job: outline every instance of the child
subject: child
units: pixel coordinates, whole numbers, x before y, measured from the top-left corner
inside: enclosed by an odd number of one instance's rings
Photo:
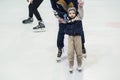
[[[82,27],[82,23],[80,19],[77,15],[77,12],[75,8],[73,7],[72,7],[68,9],[68,19],[65,31],[65,33],[69,35],[68,38],[68,53],[69,67],[69,72],[72,73],[73,72],[74,60],[74,52],[76,52],[77,60],[78,67],[77,70],[80,71],[82,70],[81,66],[82,62],[82,47],[81,34],[83,33],[82,30],[83,32]]]

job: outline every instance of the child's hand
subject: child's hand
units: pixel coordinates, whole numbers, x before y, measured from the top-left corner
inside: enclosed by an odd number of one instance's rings
[[[78,15],[77,17],[76,15],[75,20],[79,20]]]
[[[73,20],[72,18],[72,22],[79,20],[78,16],[76,16]]]

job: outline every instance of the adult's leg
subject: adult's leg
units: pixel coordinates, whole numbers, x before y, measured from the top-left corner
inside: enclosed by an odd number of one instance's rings
[[[82,30],[81,33],[82,46],[82,53],[85,54],[84,56],[86,57],[86,53],[85,55],[86,51],[85,46],[85,38],[84,33],[83,26],[82,24],[81,30]],[[82,23],[82,21],[80,22]]]
[[[57,61],[59,61],[62,54],[62,49],[64,46],[64,39],[65,31],[64,33],[65,25],[67,24],[59,23],[59,29],[57,38],[57,42],[58,52],[57,57]]]
[[[29,6],[29,17],[33,17],[33,14],[36,16],[37,20],[42,21],[42,19],[39,12],[38,12],[37,8],[39,7],[43,0],[33,0],[33,4],[32,2]]]
[[[64,47],[64,38],[65,32],[64,31],[66,26],[67,25],[63,23],[59,23],[59,29],[57,39],[57,46],[60,50],[61,49]]]
[[[81,32],[81,37],[82,45],[82,49],[86,48],[85,47],[84,45],[85,41],[84,31]]]
[[[30,3],[28,7],[29,11],[29,18],[32,18],[33,16],[33,8],[34,8],[32,3]]]
[[[33,30],[38,30],[38,29],[43,32],[45,31],[45,26],[43,21],[40,15],[40,14],[37,9],[39,7],[43,0],[33,0],[33,4],[32,2],[33,6],[33,13],[36,17],[38,21],[38,25],[34,27],[33,26]]]

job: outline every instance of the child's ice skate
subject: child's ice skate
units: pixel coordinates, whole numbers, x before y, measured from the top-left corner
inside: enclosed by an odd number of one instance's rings
[[[29,18],[24,20],[21,22],[24,24],[32,23],[33,22],[33,18]]]
[[[69,70],[70,73],[73,73],[73,67],[70,67]]]
[[[33,27],[33,30],[39,32],[45,32],[46,30],[45,31],[45,26],[43,22],[41,22],[43,21],[39,22],[37,26]]]
[[[78,66],[77,69],[80,73],[82,71],[82,67],[80,66]]]

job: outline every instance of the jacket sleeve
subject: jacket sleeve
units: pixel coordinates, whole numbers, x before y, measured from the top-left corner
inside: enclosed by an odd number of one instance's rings
[[[50,0],[52,8],[53,8],[53,10],[57,11],[56,1],[54,0]]]
[[[58,7],[57,8],[56,0],[50,0],[52,8],[52,9],[58,13],[59,17],[63,18],[63,15],[66,13],[61,11],[60,11]]]
[[[74,6],[76,9],[77,11],[78,9],[78,0],[73,0],[74,2],[73,1]]]

